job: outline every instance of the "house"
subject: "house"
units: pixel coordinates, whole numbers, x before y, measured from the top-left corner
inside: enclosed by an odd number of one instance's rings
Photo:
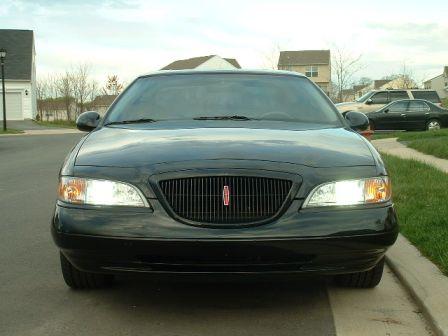
[[[102,116],[104,116],[109,107],[113,102],[117,96],[118,95],[111,95],[106,94],[102,95],[99,95],[95,97],[93,101],[89,102],[86,106],[88,110],[92,110],[97,112]]]
[[[380,88],[381,90],[390,89],[410,89],[417,88],[417,84],[413,79],[408,76],[404,75],[402,75],[390,80],[382,86]]]
[[[48,98],[41,100],[37,100],[37,107],[39,114],[44,121],[68,120],[67,109],[71,112],[73,119],[73,114],[75,113],[77,106],[75,99],[72,97],[59,97],[55,98]]]
[[[381,79],[379,80],[375,80],[371,83],[367,85],[362,85],[354,86],[355,94],[354,92],[355,99],[356,99],[362,96],[366,93],[372,90],[384,90],[390,88],[391,88],[389,83],[392,81],[388,79]]]
[[[283,70],[294,71],[305,74],[308,77],[320,87],[328,95],[330,91],[331,75],[331,61],[330,50],[300,50],[298,51],[281,51],[279,56],[278,67],[279,70]]]
[[[186,59],[178,60],[175,61],[162,68],[161,70],[171,70],[194,69],[216,69],[223,70],[240,69],[241,67],[237,60],[233,58],[223,58],[217,55],[210,55],[208,56],[203,56]]]
[[[36,90],[35,48],[34,43],[34,35],[32,30],[24,30],[0,29],[0,49],[5,49],[7,53],[4,61],[5,77],[6,105],[6,112],[7,120],[12,120],[35,119],[37,113]],[[2,111],[2,99],[0,99],[0,111]],[[0,121],[4,115],[0,112]]]
[[[438,94],[441,99],[444,99],[448,97],[448,66],[445,66],[444,69],[443,73],[439,75],[424,82],[424,87],[425,89],[429,89],[437,91]]]

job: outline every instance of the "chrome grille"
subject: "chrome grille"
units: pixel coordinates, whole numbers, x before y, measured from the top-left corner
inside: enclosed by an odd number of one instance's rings
[[[187,220],[201,223],[224,224],[240,224],[264,221],[274,216],[284,204],[292,186],[292,182],[288,180],[260,177],[232,176],[207,176],[164,180],[159,182],[160,188],[168,204],[176,215]],[[224,204],[227,197],[228,205]],[[225,194],[228,189],[228,198]]]

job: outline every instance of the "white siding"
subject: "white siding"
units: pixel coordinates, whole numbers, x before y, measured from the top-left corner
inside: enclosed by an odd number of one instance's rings
[[[33,38],[32,59],[31,81],[30,86],[30,91],[31,107],[29,115],[25,116],[25,118],[31,119],[35,119],[37,115],[37,104],[36,83],[36,76],[35,55],[35,51],[34,38]]]
[[[208,60],[197,67],[196,69],[209,69],[228,70],[235,69],[235,66],[234,66],[230,63],[224,59],[218,56],[214,56]]]
[[[440,75],[428,81],[430,83],[429,88],[433,90],[436,90],[440,98],[443,99],[448,97],[448,92],[445,88],[446,83],[448,82],[448,79],[446,78],[442,75]]]

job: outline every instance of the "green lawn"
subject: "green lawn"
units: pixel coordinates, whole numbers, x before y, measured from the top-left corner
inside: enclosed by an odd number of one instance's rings
[[[436,169],[425,164],[410,160],[405,160],[386,155],[382,155],[391,177],[393,198],[398,215],[401,232],[426,256],[439,266],[444,274],[448,276],[448,175]]]
[[[380,133],[374,135],[373,140],[389,137],[397,137],[399,141],[406,142],[406,146],[414,149],[420,152],[438,157],[444,159],[448,159],[448,129],[443,129],[435,131],[407,132],[392,132],[384,134]]]
[[[63,128],[76,128],[76,122],[74,121],[60,120],[56,120],[54,121],[34,121],[38,124],[44,126]]]
[[[416,150],[420,152],[438,157],[444,159],[448,159],[448,135],[443,137],[439,137],[427,138],[410,141],[407,146]]]
[[[21,130],[13,129],[9,129],[9,128],[5,131],[2,130],[4,129],[0,129],[0,134],[19,134],[24,132]]]

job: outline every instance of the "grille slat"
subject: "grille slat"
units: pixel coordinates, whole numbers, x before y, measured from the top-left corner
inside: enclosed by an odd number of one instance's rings
[[[288,180],[260,177],[232,176],[209,176],[207,177],[195,177],[165,180],[159,182],[160,188],[169,206],[180,217],[195,222],[217,224],[242,224],[266,220],[274,216],[280,209],[284,203],[292,187],[292,182]],[[228,186],[229,194],[229,204],[225,206],[223,197],[224,186]]]

